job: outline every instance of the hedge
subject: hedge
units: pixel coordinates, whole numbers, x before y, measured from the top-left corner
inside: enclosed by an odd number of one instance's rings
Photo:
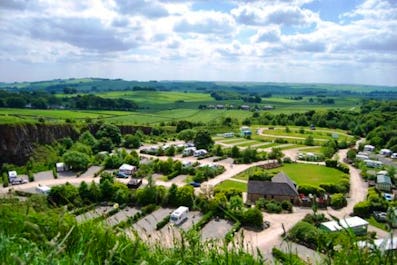
[[[156,224],[156,230],[159,230],[165,226],[170,220],[170,215],[169,215],[165,217],[162,220]]]
[[[304,265],[308,264],[305,262],[296,255],[291,253],[286,254],[286,253],[283,252],[276,248],[273,248],[272,250],[272,254],[275,259],[279,261],[283,264],[303,265]]]

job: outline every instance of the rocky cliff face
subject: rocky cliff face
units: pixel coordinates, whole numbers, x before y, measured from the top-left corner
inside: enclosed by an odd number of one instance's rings
[[[5,125],[0,125],[0,168],[3,163],[11,163],[19,165],[25,164],[28,160],[33,151],[35,145],[42,144],[50,144],[62,138],[69,137],[73,139],[77,139],[79,135],[78,130],[73,125],[67,124],[9,124]],[[120,130],[122,134],[134,134],[138,129],[143,131],[146,135],[151,133],[151,127],[139,126],[119,126]],[[80,129],[83,131],[87,129],[95,135],[100,126],[92,124]]]
[[[34,124],[13,124],[11,125],[0,125],[0,166],[4,163],[11,163],[19,165],[26,163],[33,151],[34,145],[41,144],[50,144],[59,139],[66,137],[70,137],[74,139],[78,137],[78,131],[71,125],[66,124],[58,125]]]

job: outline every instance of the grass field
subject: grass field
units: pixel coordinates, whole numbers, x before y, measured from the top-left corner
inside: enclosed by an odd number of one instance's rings
[[[281,167],[276,169],[269,170],[269,172],[277,172],[281,171],[288,175],[289,177],[299,185],[303,185],[305,184],[317,186],[323,183],[336,183],[348,175],[343,173],[336,169],[318,165],[306,164],[294,163],[292,164],[285,164]],[[244,180],[248,180],[249,174],[241,174],[233,177],[234,178]],[[247,171],[248,173],[251,171]]]
[[[236,189],[237,191],[246,192],[247,190],[247,183],[244,183],[231,180],[226,180],[220,183],[221,184],[216,185],[216,188],[225,189]]]
[[[294,181],[299,185],[305,184],[316,185],[316,186],[322,183],[336,183],[343,178],[343,177],[347,175],[343,173],[336,169],[318,165],[306,164],[302,164],[296,163],[298,164],[286,164],[280,169],[285,173]]]

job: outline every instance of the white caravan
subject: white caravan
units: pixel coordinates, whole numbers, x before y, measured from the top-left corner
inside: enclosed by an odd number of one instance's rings
[[[170,217],[170,221],[176,225],[178,225],[180,224],[188,218],[188,216],[189,208],[184,206],[180,206],[174,211],[172,213]]]

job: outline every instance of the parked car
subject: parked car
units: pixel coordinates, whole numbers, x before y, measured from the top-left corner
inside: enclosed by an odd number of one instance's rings
[[[188,184],[194,187],[200,187],[201,185],[201,183],[197,182],[193,182],[195,181],[191,182]]]
[[[374,211],[373,214],[375,219],[379,222],[386,222],[387,220],[387,213],[385,212]]]
[[[15,185],[24,184],[29,182],[25,179],[23,179],[19,177],[13,177],[15,178],[11,178],[9,182],[11,183],[9,184]]]
[[[130,177],[126,174],[122,172],[118,172],[116,175],[116,177],[121,178],[128,178]]]
[[[141,179],[137,179],[133,178],[127,183],[127,187],[131,189],[136,189],[142,184],[142,180]]]

